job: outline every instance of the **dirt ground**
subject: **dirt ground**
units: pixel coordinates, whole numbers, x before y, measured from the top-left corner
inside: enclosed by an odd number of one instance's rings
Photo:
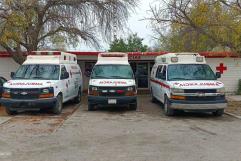
[[[50,114],[38,113],[22,113],[16,116],[12,117],[6,122],[0,125],[0,160],[3,161],[241,161],[241,120],[225,115],[222,117],[214,117],[210,114],[190,113],[181,113],[174,117],[167,117],[163,114],[163,110],[160,105],[151,103],[149,95],[138,96],[138,111],[130,111],[122,107],[117,108],[113,107],[105,108],[90,112],[87,109],[86,99],[79,105],[66,104],[62,115],[56,116]]]
[[[241,102],[235,101],[229,101],[228,103],[228,107],[225,111],[236,115],[239,116],[241,116]]]

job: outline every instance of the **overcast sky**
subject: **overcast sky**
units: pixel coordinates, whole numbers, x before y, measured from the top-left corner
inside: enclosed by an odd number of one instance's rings
[[[153,5],[154,0],[140,0],[140,2],[134,13],[132,13],[129,19],[127,27],[129,29],[129,33],[137,33],[139,37],[143,38],[144,39],[143,43],[149,46],[151,46],[153,42],[151,42],[152,38],[151,39],[152,35],[153,34],[148,21],[144,20],[141,20],[145,18],[145,17],[149,17],[147,12],[150,8],[150,4]],[[78,47],[72,50],[89,51],[96,51],[97,49],[84,46],[82,43],[82,47]],[[103,44],[104,49],[102,50],[108,50],[109,47],[108,44]],[[128,32],[124,32],[127,34],[124,36],[128,36]],[[120,36],[122,35],[117,35]]]

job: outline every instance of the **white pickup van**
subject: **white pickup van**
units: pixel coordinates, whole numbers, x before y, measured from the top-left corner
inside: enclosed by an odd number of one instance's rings
[[[130,109],[136,110],[137,106],[137,92],[135,80],[133,72],[131,67],[128,61],[128,55],[125,53],[100,53],[98,56],[98,60],[93,69],[91,75],[89,83],[88,96],[88,110],[90,111],[95,109],[95,106],[112,105],[130,105]]]
[[[38,51],[37,54],[27,56],[26,61],[19,68],[15,73],[11,73],[12,80],[10,80],[4,84],[3,92],[2,97],[0,102],[5,106],[8,114],[15,114],[20,111],[30,110],[51,109],[54,114],[60,114],[62,110],[62,104],[67,101],[72,100],[79,104],[81,98],[82,90],[82,73],[77,61],[76,55],[71,54],[62,52],[58,52],[58,55],[37,55],[42,53]]]
[[[206,64],[205,58],[197,53],[170,53],[157,57],[154,65],[151,72],[150,88],[152,96],[152,101],[154,102],[157,100],[164,104],[164,108],[165,114],[169,116],[174,115],[176,110],[192,111],[196,111],[211,112],[217,116],[221,116],[224,112],[224,110],[227,106],[227,102],[225,98],[225,93],[224,84],[216,79],[221,77],[221,73],[216,73],[216,76],[210,67],[210,66]]]

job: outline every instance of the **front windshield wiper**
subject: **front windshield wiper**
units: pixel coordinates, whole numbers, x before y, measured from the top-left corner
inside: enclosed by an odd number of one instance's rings
[[[170,80],[191,80],[193,79],[181,78],[177,78],[179,77],[175,78],[171,78]]]
[[[198,77],[194,79],[196,80],[217,80],[214,78],[206,78],[200,77],[198,78]]]
[[[41,79],[48,80],[48,78],[44,78],[39,76],[31,77],[34,79]]]
[[[114,78],[127,79],[128,79],[128,78],[120,76],[111,76]]]
[[[102,79],[110,79],[110,77],[100,76],[95,76],[91,78],[94,79],[99,79],[97,78]]]
[[[26,78],[18,76],[16,76],[12,78],[16,79],[26,79]]]

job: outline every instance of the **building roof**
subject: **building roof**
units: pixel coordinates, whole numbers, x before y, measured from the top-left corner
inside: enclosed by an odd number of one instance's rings
[[[205,56],[207,58],[221,58],[230,57],[234,58],[241,57],[239,55],[231,52],[198,52],[201,56]],[[134,56],[142,56],[146,57],[151,56],[157,56],[162,55],[167,53],[169,52],[128,52],[128,55],[129,57]],[[101,52],[90,52],[72,51],[67,52],[70,53],[74,54],[78,56],[98,56],[99,53],[103,53]],[[60,55],[61,52],[59,51],[41,51],[41,55],[50,55],[50,53],[53,53],[53,55]],[[5,51],[0,51],[0,57],[11,57],[9,53]],[[32,52],[28,54],[26,52],[26,55],[32,55],[36,54]]]

